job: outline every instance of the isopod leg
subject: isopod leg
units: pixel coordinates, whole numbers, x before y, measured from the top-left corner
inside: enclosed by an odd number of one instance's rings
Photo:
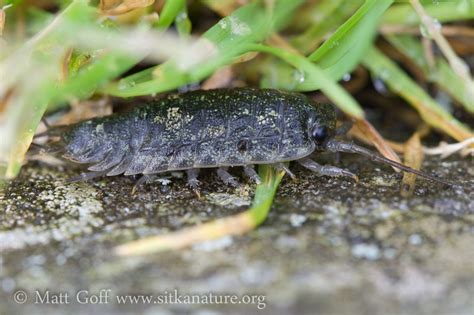
[[[217,169],[217,174],[218,176],[225,184],[230,185],[234,187],[239,187],[240,185],[238,181],[230,174],[227,172],[227,168],[221,167]]]
[[[255,182],[256,184],[260,184],[261,182],[261,180],[259,176],[255,170],[253,165],[245,165],[244,167],[243,165],[245,175]]]
[[[281,171],[283,171],[290,176],[292,180],[296,180],[296,177],[289,169],[284,163],[276,163],[272,165],[278,170]]]
[[[359,180],[357,176],[357,175],[354,174],[346,170],[333,166],[324,166],[319,164],[308,158],[304,158],[298,161],[301,165],[310,170],[322,176],[327,176],[336,177],[341,176],[345,177],[349,177],[353,179],[357,182]]]
[[[152,175],[143,175],[143,176],[139,178],[133,187],[131,193],[134,194],[135,194],[138,188],[143,185],[152,181],[156,176]]]
[[[200,193],[199,188],[200,182],[197,178],[199,173],[199,169],[188,169],[186,171],[188,182],[188,186],[192,189],[199,199],[200,199]]]
[[[106,175],[107,171],[104,171],[100,172],[91,172],[81,173],[80,175],[74,176],[68,179],[67,182],[69,183],[86,181],[90,180],[94,178],[101,177]]]
[[[199,169],[187,169],[186,172],[188,180],[188,186],[192,188],[193,189],[197,189],[200,183],[198,179],[197,178],[199,173]]]

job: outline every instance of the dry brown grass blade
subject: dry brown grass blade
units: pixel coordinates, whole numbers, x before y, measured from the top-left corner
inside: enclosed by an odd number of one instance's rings
[[[361,132],[377,149],[383,156],[387,158],[395,161],[401,163],[400,159],[391,147],[380,134],[367,120],[363,119],[357,119],[355,125]]]
[[[147,7],[153,4],[156,0],[101,0],[99,7],[102,14],[107,15],[119,15],[127,13],[135,9]]]
[[[232,81],[234,76],[234,72],[233,71],[232,66],[225,66],[217,71],[207,79],[204,82],[201,87],[203,90],[207,90],[219,88],[229,87]]]
[[[70,63],[73,52],[74,51],[73,48],[69,48],[66,52],[66,53],[63,59],[61,70],[61,78],[64,82],[68,77],[69,73],[69,63]]]
[[[462,141],[471,137],[472,137],[472,133],[464,128],[460,125],[447,120],[441,115],[437,112],[428,107],[426,107],[422,100],[413,97],[407,94],[407,99],[411,99],[410,103],[416,108],[422,117],[424,121],[428,122],[442,130],[455,139],[459,141]]]
[[[461,142],[449,144],[445,142],[441,142],[439,146],[430,148],[424,148],[424,153],[430,155],[440,155],[440,158],[443,159],[457,152],[463,157],[468,156],[474,156],[474,148],[471,147],[474,145],[474,136]]]
[[[349,131],[348,135],[357,139],[365,144],[369,145],[373,145],[372,143],[366,135],[361,131],[357,128],[353,128]],[[400,153],[404,153],[404,147],[403,143],[400,143],[392,141],[385,139],[385,141],[395,152]]]
[[[135,256],[149,254],[167,250],[176,250],[188,247],[201,242],[218,239],[225,236],[236,235],[241,235],[255,228],[255,224],[251,216],[247,211],[239,214],[223,218],[197,226],[162,235],[155,236],[127,243],[114,248],[114,254],[121,256]]]
[[[204,0],[203,2],[210,8],[221,16],[227,16],[231,14],[231,13],[241,6],[245,4],[246,1],[230,0]]]
[[[420,170],[424,158],[423,149],[421,142],[421,137],[419,132],[415,132],[411,138],[404,144],[405,149],[404,152],[404,164],[416,170]],[[412,195],[415,187],[415,183],[417,175],[412,173],[404,172],[401,188],[401,195],[404,197],[408,197]]]
[[[0,9],[0,36],[2,36],[5,23],[5,20],[6,16],[4,8]]]
[[[13,89],[11,89],[6,92],[4,97],[2,98],[0,98],[0,117],[4,111],[7,107],[7,105],[9,101],[13,95]]]
[[[268,165],[259,165],[259,172],[262,182],[257,185],[254,198],[251,207],[247,210],[241,213],[206,223],[199,226],[188,228],[167,234],[155,236],[135,241],[118,246],[114,248],[114,254],[121,256],[132,256],[150,254],[162,251],[180,249],[206,241],[218,239],[227,236],[243,234],[253,229],[265,221],[267,217],[280,182],[285,173],[277,170]]]

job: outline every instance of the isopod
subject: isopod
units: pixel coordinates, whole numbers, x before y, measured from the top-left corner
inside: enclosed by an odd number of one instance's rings
[[[285,162],[296,161],[304,167],[323,176],[343,176],[357,180],[357,176],[349,171],[333,166],[319,164],[308,157],[315,152],[344,152],[361,154],[373,160],[378,161],[441,183],[446,182],[383,157],[361,146],[336,140],[336,113],[333,105],[316,103],[303,94],[269,89],[236,88],[204,91],[200,90],[173,95],[136,107],[131,111],[80,122],[76,124],[51,129],[50,134],[57,134],[62,139],[56,144],[61,146],[64,158],[74,162],[86,164],[89,172],[80,176],[82,180],[104,175],[110,176],[143,174],[142,181],[151,175],[171,171],[186,171],[189,185],[194,189],[198,188],[198,171],[202,168],[218,168],[217,175],[228,185],[239,186],[237,180],[227,172],[227,167],[242,166],[246,175],[259,184],[260,179],[253,166],[257,164],[270,164],[292,175]]]

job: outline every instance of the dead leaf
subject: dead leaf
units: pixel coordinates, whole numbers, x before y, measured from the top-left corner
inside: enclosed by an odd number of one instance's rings
[[[2,36],[5,23],[5,21],[6,15],[4,10],[2,10],[4,9],[0,10],[0,36]]]
[[[420,170],[423,160],[424,156],[423,152],[423,148],[421,144],[421,140],[419,132],[415,132],[411,138],[405,143],[404,158],[404,164],[416,170]],[[404,172],[401,189],[401,194],[404,198],[412,195],[414,190],[416,178],[417,175],[412,173]]]
[[[255,58],[258,54],[258,52],[249,52],[239,56],[233,60],[233,63],[240,63],[248,61]]]
[[[373,145],[372,141],[358,128],[356,127],[351,129],[348,133],[348,135],[355,138],[364,143],[368,145]],[[392,141],[385,139],[385,141],[395,152],[400,153],[404,153],[404,144],[402,143]]]
[[[443,159],[457,152],[463,157],[471,155],[474,156],[474,149],[471,147],[474,143],[474,137],[472,137],[460,142],[449,144],[445,142],[441,142],[438,147],[428,148],[424,148],[424,153],[430,155],[440,155],[441,159]]]
[[[202,89],[205,90],[228,87],[232,81],[233,77],[233,71],[231,66],[227,66],[222,68],[217,71],[202,84]]]
[[[2,36],[5,24],[6,19],[6,15],[5,10],[12,6],[12,4],[8,4],[10,5],[3,6],[0,10],[0,36]]]
[[[237,0],[204,0],[204,3],[211,9],[216,12],[221,16],[226,16],[230,15],[230,14],[241,6],[247,4],[247,1]]]
[[[131,11],[135,9],[148,7],[153,4],[156,0],[101,0],[99,7],[103,15],[119,15],[124,14]]]
[[[391,147],[380,134],[367,120],[363,119],[357,119],[355,125],[362,133],[366,137],[370,140],[370,141],[384,157],[400,163],[400,159]],[[393,168],[397,171],[400,170]]]

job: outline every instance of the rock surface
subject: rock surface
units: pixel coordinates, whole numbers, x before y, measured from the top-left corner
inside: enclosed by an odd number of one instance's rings
[[[318,177],[297,166],[292,166],[298,181],[284,178],[267,221],[256,230],[241,237],[228,237],[198,245],[190,249],[137,258],[118,258],[110,254],[113,246],[135,239],[179,229],[243,211],[251,202],[253,186],[245,186],[242,191],[224,187],[210,171],[202,177],[202,201],[186,187],[184,178],[171,176],[143,187],[134,196],[130,193],[134,183],[131,178],[119,177],[100,179],[92,182],[64,184],[63,180],[79,173],[68,166],[51,167],[35,163],[27,165],[18,179],[4,187],[0,200],[0,314],[87,314],[94,312],[121,314],[135,313],[150,314],[230,314],[255,313],[259,306],[264,314],[474,314],[474,294],[474,167],[470,159],[428,160],[423,168],[463,184],[462,188],[450,188],[420,180],[412,198],[401,198],[399,191],[400,176],[387,167],[369,163],[362,158],[343,156],[343,166],[360,175],[361,180],[358,184],[345,180]],[[223,293],[239,295],[257,295],[252,304],[198,305],[145,303],[118,305],[115,297],[124,294],[156,295],[173,292],[176,288],[179,294]],[[68,304],[34,304],[48,290],[51,300],[55,294],[69,293]],[[93,296],[108,288],[110,299],[93,305]],[[23,305],[14,302],[14,293],[23,289],[29,298]],[[75,297],[80,290],[82,302],[89,296],[89,304],[80,304]]]

